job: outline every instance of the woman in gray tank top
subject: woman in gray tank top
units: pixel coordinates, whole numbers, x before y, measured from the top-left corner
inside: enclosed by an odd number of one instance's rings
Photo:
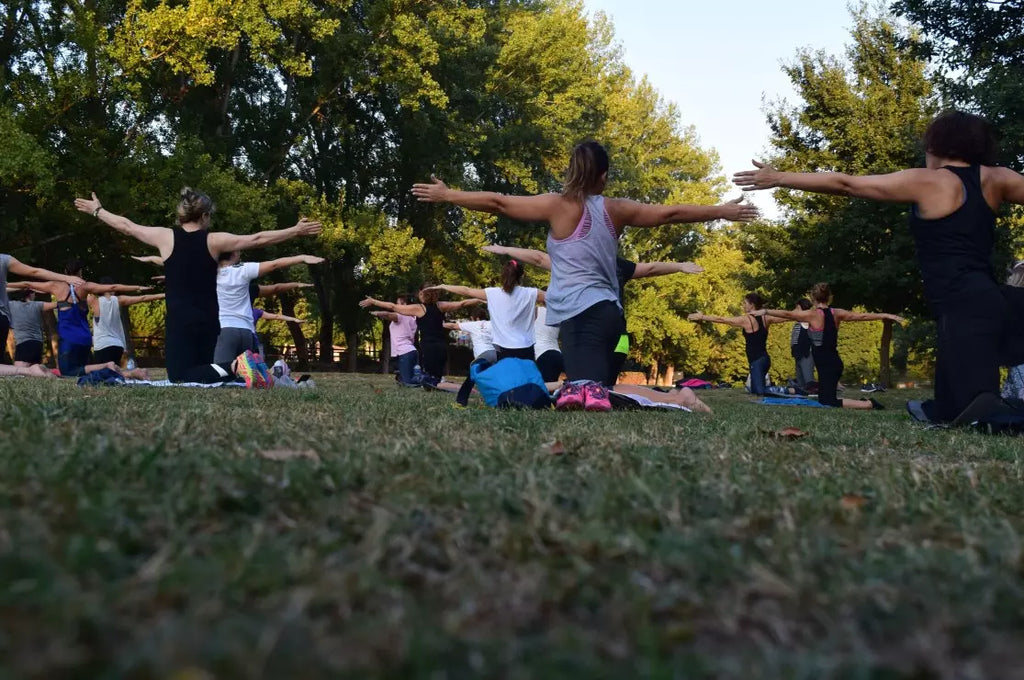
[[[549,223],[547,248],[551,263],[551,280],[546,299],[548,325],[559,326],[567,380],[560,392],[557,407],[564,410],[610,411],[607,389],[603,386],[611,377],[614,348],[624,328],[618,293],[615,261],[619,237],[627,226],[643,227],[717,220],[749,221],[757,217],[756,207],[740,204],[741,198],[718,206],[677,205],[650,205],[629,200],[603,198],[610,161],[606,150],[594,140],[578,144],[572,151],[562,192],[531,196],[511,196],[490,192],[470,192],[451,189],[435,177],[427,184],[414,184],[413,193],[422,202],[448,202],[467,209],[499,214],[518,220]]]

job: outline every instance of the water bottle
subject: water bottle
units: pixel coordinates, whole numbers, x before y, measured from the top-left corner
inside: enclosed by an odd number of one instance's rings
[[[127,362],[126,368],[130,371],[136,369],[136,363],[133,357],[130,357]]]

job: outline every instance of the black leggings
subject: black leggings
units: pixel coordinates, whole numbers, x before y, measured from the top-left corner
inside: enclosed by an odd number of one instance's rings
[[[524,348],[506,348],[495,345],[495,349],[497,360],[499,361],[505,358],[515,358],[534,361],[534,345]]]
[[[536,358],[537,365],[545,382],[557,382],[564,370],[564,362],[562,352],[552,349],[545,352]]]
[[[108,362],[119,364],[124,352],[124,347],[112,346],[93,351],[93,363],[98,364],[104,364]]]
[[[842,407],[842,401],[838,397],[837,389],[845,366],[837,352],[814,352],[814,359],[818,377],[818,402],[823,405],[834,407]]]
[[[566,376],[568,381],[589,380],[607,385],[612,378],[613,354],[620,337],[626,330],[621,310],[615,302],[606,300],[593,305],[574,317],[561,322],[559,335],[562,348]]]
[[[196,375],[191,369],[199,369],[201,375],[209,375],[204,369],[209,369],[214,359],[214,353],[219,333],[219,324],[209,325],[178,326],[167,323],[165,331],[165,356],[168,379],[172,382],[216,382],[211,380],[195,380]]]
[[[2,314],[0,314],[0,363],[7,363],[6,349],[8,336],[10,328],[10,322],[8,318]]]
[[[421,341],[420,352],[420,365],[423,372],[435,378],[439,379],[443,377],[447,358],[447,341]]]

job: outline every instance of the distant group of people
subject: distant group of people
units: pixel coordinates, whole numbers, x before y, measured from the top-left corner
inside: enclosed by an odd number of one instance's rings
[[[546,380],[557,381],[557,409],[610,410],[609,387],[614,386],[628,350],[623,293],[625,282],[639,277],[701,270],[693,263],[633,263],[618,256],[618,242],[625,228],[721,220],[744,222],[757,218],[757,210],[738,199],[719,205],[652,205],[604,196],[610,162],[606,149],[594,141],[573,148],[562,192],[531,196],[455,190],[436,178],[411,188],[420,202],[443,203],[549,225],[546,252],[491,246],[488,251],[511,258],[503,264],[500,285],[478,288],[455,285],[424,286],[415,300],[384,301],[369,297],[360,304],[388,320],[402,382],[439,381],[444,371],[448,330],[454,327],[471,334],[477,371],[510,358],[535,362]],[[908,406],[914,417],[936,423],[963,422],[966,416],[1018,412],[1022,404],[1000,398],[999,367],[1024,365],[1024,289],[998,283],[992,268],[996,212],[1004,204],[1024,204],[1024,175],[994,165],[995,147],[988,123],[975,115],[953,111],[938,116],[925,132],[926,166],[883,175],[855,176],[834,172],[790,173],[760,163],[732,178],[742,190],[785,188],[911,204],[910,218],[927,299],[936,320],[938,336],[934,400]],[[303,219],[292,228],[246,235],[209,231],[214,205],[208,196],[187,188],[181,192],[177,227],[146,227],[105,210],[97,198],[75,200],[76,207],[122,233],[156,249],[165,274],[167,372],[171,381],[212,382],[242,377],[258,386],[267,382],[254,331],[253,280],[276,268],[323,261],[312,255],[260,263],[241,261],[241,252],[319,233],[320,224]],[[793,310],[767,309],[757,293],[744,297],[742,316],[728,317],[691,313],[690,320],[725,324],[742,329],[749,364],[751,393],[763,394],[770,361],[765,344],[769,327],[781,321],[791,322],[797,386],[806,385],[817,370],[819,403],[834,407],[873,408],[872,400],[841,400],[836,392],[844,367],[837,347],[838,326],[846,322],[903,319],[893,314],[858,313],[831,307],[831,289],[820,283]],[[121,307],[150,297],[117,297],[124,292],[142,292],[142,287],[87,283],[79,269],[60,275],[1,256],[0,264],[0,338],[5,339],[14,317],[26,344],[40,341],[7,300],[7,272],[37,281],[26,288],[54,296],[61,339],[59,364],[71,374],[114,362],[124,348],[123,331],[114,319]],[[17,366],[0,368],[0,374],[41,375],[36,345],[26,345]],[[526,263],[551,270],[547,291],[521,285]],[[447,321],[445,315],[485,303],[489,319]],[[466,298],[459,302],[439,300],[441,291]],[[85,317],[90,308],[96,322],[90,335]],[[698,405],[692,393],[671,398]],[[467,380],[458,399],[462,403],[473,385]]]

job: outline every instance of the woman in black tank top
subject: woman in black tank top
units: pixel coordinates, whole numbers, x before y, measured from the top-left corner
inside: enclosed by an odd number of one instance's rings
[[[754,312],[763,308],[764,300],[758,293],[749,293],[743,298],[742,305],[744,316],[726,317],[707,315],[697,312],[689,315],[688,320],[696,322],[706,322],[717,323],[739,328],[744,332],[745,350],[749,368],[749,390],[751,394],[762,395],[767,393],[767,375],[771,367],[771,360],[767,351],[768,326],[777,321],[762,315],[755,316]]]
[[[743,189],[789,188],[911,204],[910,226],[914,235],[926,299],[937,322],[935,397],[933,402],[907,404],[913,416],[937,422],[953,422],[977,399],[999,410],[999,367],[1024,363],[1024,290],[1000,286],[992,271],[995,214],[1003,203],[1024,204],[1024,176],[1005,168],[994,166],[996,146],[988,123],[980,117],[951,110],[934,119],[925,134],[926,167],[883,175],[853,176],[840,173],[787,173],[756,162],[757,170],[736,173],[733,180]],[[970,413],[981,418],[986,414],[975,408]]]
[[[360,302],[361,308],[376,307],[407,316],[415,317],[419,334],[420,366],[427,382],[436,385],[443,376],[447,359],[448,333],[444,328],[445,313],[478,304],[480,300],[472,299],[456,302],[438,301],[438,290],[432,290],[434,284],[425,284],[418,293],[419,304],[399,304],[368,297]]]
[[[299,236],[319,234],[321,224],[303,219],[292,228],[245,235],[208,231],[215,208],[212,200],[204,194],[186,187],[181,192],[177,209],[178,225],[172,228],[142,226],[104,209],[94,193],[91,199],[75,199],[75,208],[92,215],[117,230],[159,250],[165,269],[166,302],[165,353],[168,377],[173,382],[193,382],[210,383],[234,379],[235,363],[219,365],[212,364],[214,350],[219,332],[218,307],[216,292],[217,259],[221,253],[270,246]],[[270,383],[265,378],[260,386]]]
[[[799,308],[792,310],[765,310],[761,312],[771,317],[810,324],[808,331],[811,341],[811,350],[818,376],[818,402],[827,406],[858,409],[882,409],[881,404],[872,398],[865,400],[838,399],[838,387],[844,368],[838,349],[838,323],[888,320],[901,324],[905,320],[896,315],[883,313],[861,313],[830,307],[832,294],[828,283],[818,283],[813,287],[810,296],[815,306],[806,310]]]

